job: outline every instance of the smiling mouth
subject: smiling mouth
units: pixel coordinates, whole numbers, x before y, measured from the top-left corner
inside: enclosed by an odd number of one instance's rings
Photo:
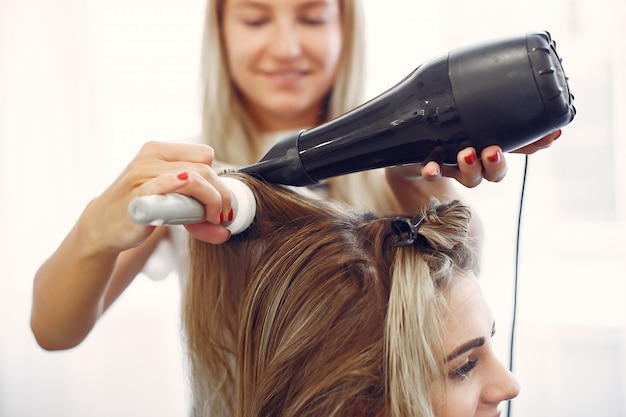
[[[295,79],[303,77],[309,74],[309,71],[303,70],[290,70],[286,71],[268,71],[262,72],[268,77],[278,79]]]

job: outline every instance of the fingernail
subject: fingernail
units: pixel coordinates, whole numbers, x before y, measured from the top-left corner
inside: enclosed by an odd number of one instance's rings
[[[177,177],[179,180],[183,180],[183,181],[188,179],[189,178],[189,174],[186,172],[182,172],[177,175]]]
[[[563,131],[559,129],[557,134],[553,140],[555,141],[556,140],[561,136],[562,132]]]
[[[474,164],[477,160],[477,156],[476,156],[475,152],[472,151],[472,152],[464,157],[465,162],[469,165],[470,165]]]
[[[223,223],[224,219],[224,215],[223,212],[220,212],[220,223]]]
[[[229,211],[228,216],[228,220],[229,222],[233,220],[234,212],[233,214],[233,210],[232,207]]]
[[[491,163],[498,163],[500,160],[500,152],[495,152],[494,154],[487,156],[487,160]]]

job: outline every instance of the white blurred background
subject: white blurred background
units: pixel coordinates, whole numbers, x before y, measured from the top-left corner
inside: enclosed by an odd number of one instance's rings
[[[187,400],[178,322],[179,290],[175,275],[156,282],[140,276],[102,319],[84,343],[71,351],[51,353],[38,348],[29,329],[32,281],[36,269],[59,244],[89,200],[110,183],[147,140],[174,140],[196,134],[199,129],[197,81],[204,0],[141,0],[0,0],[0,329],[0,417],[97,416],[185,416]],[[364,0],[368,27],[368,97],[382,93],[426,60],[472,42],[538,30],[549,30],[556,40],[579,115],[550,150],[530,156],[521,231],[518,320],[515,342],[514,369],[522,385],[522,393],[513,403],[511,416],[626,416],[626,282],[622,238],[626,230],[626,140],[626,58],[624,14],[613,0],[442,0],[435,2],[416,0]],[[463,192],[484,219],[487,234],[483,284],[498,321],[497,343],[504,360],[508,360],[515,268],[515,235],[525,158],[508,154],[509,174],[501,184],[486,184]]]

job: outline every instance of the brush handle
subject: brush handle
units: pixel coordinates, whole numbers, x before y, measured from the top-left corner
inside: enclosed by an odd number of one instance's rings
[[[206,220],[204,206],[198,201],[188,196],[175,193],[159,194],[136,197],[129,205],[128,212],[132,220],[137,224],[158,226],[163,225],[174,225],[200,223]],[[230,191],[233,213],[233,220],[221,223],[234,234],[240,233],[247,229],[252,222],[256,213],[256,201],[250,188],[242,182],[234,178],[223,176],[222,179]]]
[[[181,194],[172,193],[159,195],[161,194],[142,196],[133,199],[129,205],[129,214],[134,222],[139,224],[159,226],[162,225],[173,225],[199,223],[205,220],[205,213],[204,206],[196,200],[190,197]]]

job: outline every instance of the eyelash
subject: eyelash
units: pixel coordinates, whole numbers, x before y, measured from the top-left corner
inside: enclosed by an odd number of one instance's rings
[[[306,25],[314,26],[318,26],[326,24],[326,18],[300,18],[300,22]],[[244,24],[251,27],[259,27],[269,22],[269,19],[249,19],[247,20],[243,20]]]
[[[305,18],[307,19],[302,19],[302,22],[308,25],[314,25],[312,26],[318,25],[322,25],[326,23],[327,22],[325,18]]]
[[[245,25],[252,27],[258,27],[262,25],[267,21],[264,20],[244,20]]]
[[[474,359],[476,360],[470,360],[462,366],[459,368],[453,371],[449,374],[450,378],[461,380],[465,380],[469,375],[469,374],[475,367],[477,365],[478,359]]]

